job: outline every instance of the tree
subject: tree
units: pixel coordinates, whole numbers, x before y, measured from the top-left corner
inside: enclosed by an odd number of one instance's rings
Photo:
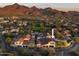
[[[25,32],[23,26],[21,26],[19,30],[20,35],[21,34],[25,34]]]
[[[55,37],[61,40],[62,38],[63,40],[63,35],[58,31],[55,32]]]
[[[6,43],[10,44],[12,42],[12,38],[8,37],[7,37],[5,41],[6,41]]]
[[[40,27],[41,32],[44,32],[45,28],[44,23],[41,23],[40,25],[41,29]]]
[[[63,26],[63,16],[60,14],[56,14],[55,18],[53,19],[55,19],[54,23],[57,28],[59,28],[62,24]]]

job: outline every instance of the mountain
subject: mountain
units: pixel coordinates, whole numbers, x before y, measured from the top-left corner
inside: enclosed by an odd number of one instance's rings
[[[53,15],[54,14],[58,11],[56,10],[54,10],[50,8],[46,8],[44,9],[38,8],[34,6],[30,8],[22,5],[20,5],[16,3],[15,4],[6,6],[2,8],[0,8],[0,16],[4,16],[17,15],[28,15],[39,16],[47,14]]]
[[[18,15],[24,16],[28,16],[28,19],[30,15],[30,19],[35,19],[48,20],[53,20],[59,18],[57,19],[67,20],[71,20],[69,19],[74,20],[72,19],[77,20],[79,19],[79,12],[75,11],[70,11],[64,12],[66,11],[61,11],[54,9],[53,9],[50,7],[42,9],[43,8],[38,8],[34,6],[33,7],[29,7],[22,5],[20,5],[16,3],[12,5],[8,5],[4,7],[0,8],[0,16],[20,16]]]
[[[30,10],[28,9],[30,8],[17,4],[16,2],[15,4],[6,6],[2,8],[0,8],[0,15],[6,15],[4,16],[9,15],[23,15]]]

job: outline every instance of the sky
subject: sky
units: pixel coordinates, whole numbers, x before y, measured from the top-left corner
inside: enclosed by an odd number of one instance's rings
[[[39,8],[44,8],[51,7],[51,8],[60,10],[65,11],[79,11],[79,3],[19,3],[17,4],[24,5],[30,7],[35,6]],[[7,5],[11,5],[15,3],[0,3],[0,7],[3,7]]]

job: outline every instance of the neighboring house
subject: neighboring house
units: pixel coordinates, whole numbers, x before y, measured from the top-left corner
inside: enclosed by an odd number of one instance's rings
[[[10,22],[8,21],[10,20],[6,20],[2,22],[7,23]]]
[[[65,30],[63,34],[64,36],[64,40],[71,40],[71,35],[69,30]]]
[[[7,30],[3,31],[2,30],[2,34],[9,33],[9,31]]]
[[[52,38],[52,34],[51,36],[48,32],[46,37],[48,38]]]
[[[11,32],[19,32],[19,28],[15,29],[11,29],[10,33]]]
[[[15,19],[13,20],[18,19],[20,18],[17,16],[12,16],[11,19]]]
[[[4,20],[4,17],[0,17],[0,20]]]

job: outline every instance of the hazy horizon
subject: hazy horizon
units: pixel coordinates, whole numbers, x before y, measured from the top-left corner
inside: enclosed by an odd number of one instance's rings
[[[38,8],[44,8],[51,7],[51,8],[63,11],[79,11],[79,6],[78,8],[79,4],[79,3],[18,3],[18,4],[30,7],[35,6]],[[5,6],[15,4],[13,3],[0,3],[0,7],[4,7]]]

